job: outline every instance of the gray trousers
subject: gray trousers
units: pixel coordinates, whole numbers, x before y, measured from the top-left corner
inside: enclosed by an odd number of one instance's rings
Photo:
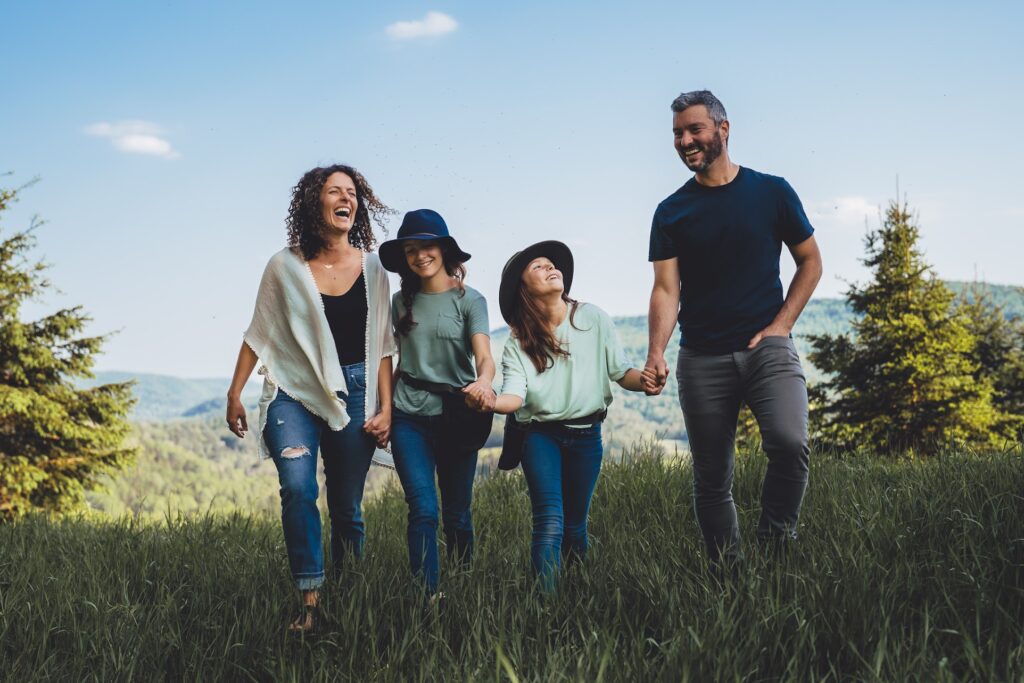
[[[784,541],[796,538],[797,521],[808,478],[809,465],[807,396],[805,376],[792,340],[787,337],[765,337],[754,349],[718,355],[701,354],[683,347],[678,356],[677,375],[680,400],[692,455],[694,482],[694,509],[711,561],[732,561],[741,558],[736,510],[732,494],[735,454],[735,434],[741,403],[747,403],[756,418],[769,462],[761,493],[761,514],[757,530],[758,539]]]

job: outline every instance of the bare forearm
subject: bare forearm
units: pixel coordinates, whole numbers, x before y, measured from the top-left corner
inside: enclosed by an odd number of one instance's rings
[[[471,341],[472,349],[475,361],[476,375],[476,381],[490,386],[494,378],[496,371],[495,362],[491,353],[491,341],[489,335],[481,333],[472,334]]]
[[[649,324],[649,336],[648,355],[663,355],[675,326],[679,308],[679,297],[678,290],[674,293],[656,285],[651,294],[648,320]]]
[[[401,376],[401,362],[399,361],[398,365],[394,367],[391,378],[391,395],[393,398],[397,391],[397,386]]]
[[[239,351],[230,386],[228,390],[228,398],[239,398],[243,389],[258,361],[258,357],[248,344],[243,342]]]
[[[493,358],[489,357],[485,358],[478,358],[476,364],[477,380],[482,381],[488,384],[492,384],[496,371],[496,367]]]
[[[520,408],[523,403],[523,399],[518,396],[510,394],[502,394],[495,399],[494,412],[501,414],[511,414]]]
[[[625,375],[616,382],[625,390],[637,392],[643,391],[642,376],[641,371],[634,368],[632,368],[627,371]]]
[[[381,359],[378,374],[378,391],[380,408],[380,412],[389,415],[391,414],[392,405],[393,385],[392,358],[391,355]]]
[[[802,312],[814,291],[822,273],[822,266],[820,260],[808,260],[798,266],[790,285],[783,305],[774,319],[774,324],[782,326],[789,330],[793,328],[799,316]]]

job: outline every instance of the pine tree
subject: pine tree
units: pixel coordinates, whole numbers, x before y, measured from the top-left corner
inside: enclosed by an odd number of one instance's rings
[[[1019,434],[1024,427],[1024,319],[1007,317],[1002,307],[996,304],[985,287],[976,283],[965,292],[958,303],[959,310],[965,317],[969,331],[976,337],[977,342],[973,356],[977,369],[976,377],[990,381],[994,388],[993,405],[1005,415],[1001,432]]]
[[[0,224],[0,520],[16,518],[34,509],[61,513],[83,504],[86,490],[96,485],[100,477],[132,461],[135,452],[123,444],[130,428],[126,417],[134,402],[130,383],[109,384],[87,389],[78,389],[73,380],[92,377],[91,368],[105,338],[80,336],[89,319],[80,306],[63,309],[36,321],[21,322],[20,314],[23,303],[37,299],[52,286],[44,276],[45,264],[28,260],[27,254],[35,244],[33,231],[39,224],[35,222],[26,230],[5,237]],[[16,198],[19,190],[0,189],[0,217]]]
[[[865,265],[872,269],[874,280],[862,287],[852,285],[846,296],[855,317],[852,334],[811,336],[810,361],[831,376],[816,392],[818,439],[826,444],[845,449],[863,446],[877,450],[926,452],[950,443],[986,446],[999,444],[1002,416],[992,403],[993,387],[990,379],[979,373],[974,357],[977,345],[965,316],[953,305],[954,295],[931,271],[918,247],[919,230],[906,204],[893,201],[888,207],[882,226],[867,235]]]

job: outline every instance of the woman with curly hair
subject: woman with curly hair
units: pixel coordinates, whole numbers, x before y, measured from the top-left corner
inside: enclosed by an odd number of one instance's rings
[[[391,210],[381,202],[363,176],[350,166],[336,165],[309,170],[294,188],[287,221],[288,245],[269,260],[260,283],[252,322],[244,335],[228,395],[226,417],[230,431],[243,438],[248,428],[240,394],[258,360],[264,380],[258,426],[260,456],[272,458],[279,474],[284,534],[291,573],[300,592],[302,609],[288,630],[302,633],[314,629],[319,592],[324,576],[320,513],[318,509],[317,452],[323,458],[331,532],[331,553],[336,572],[347,552],[361,557],[364,534],[360,500],[371,459],[390,461],[386,453],[374,451],[388,442],[391,416],[392,360],[396,347],[390,321],[390,294],[387,276],[372,249],[376,243],[370,219],[380,226]]]
[[[588,548],[587,522],[590,502],[599,475],[603,452],[601,424],[612,401],[611,381],[630,391],[643,391],[643,373],[627,364],[609,315],[592,304],[579,303],[568,296],[573,276],[573,257],[568,247],[559,241],[544,241],[526,248],[509,259],[502,273],[499,292],[499,309],[512,330],[503,350],[503,391],[491,407],[498,413],[509,414],[499,468],[510,469],[521,461],[531,500],[533,519],[531,561],[542,590],[554,591],[562,560],[580,560]]]
[[[450,235],[444,219],[435,211],[423,209],[406,213],[396,239],[383,243],[379,251],[383,267],[401,275],[401,291],[395,294],[392,307],[398,339],[400,363],[396,375],[391,441],[396,467],[409,508],[407,535],[411,573],[423,580],[427,594],[433,601],[439,596],[438,519],[438,486],[440,491],[447,552],[454,561],[469,564],[473,546],[473,529],[470,508],[478,451],[489,434],[493,415],[472,412],[467,405],[493,400],[492,380],[496,369],[491,353],[486,301],[479,292],[465,285],[465,263],[470,257]]]

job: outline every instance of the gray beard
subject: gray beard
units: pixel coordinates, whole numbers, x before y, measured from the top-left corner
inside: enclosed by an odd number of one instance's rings
[[[696,165],[692,165],[683,158],[684,164],[692,171],[699,173],[706,171],[721,155],[724,149],[724,145],[720,130],[714,140],[706,147],[702,147],[703,157],[703,163]]]

